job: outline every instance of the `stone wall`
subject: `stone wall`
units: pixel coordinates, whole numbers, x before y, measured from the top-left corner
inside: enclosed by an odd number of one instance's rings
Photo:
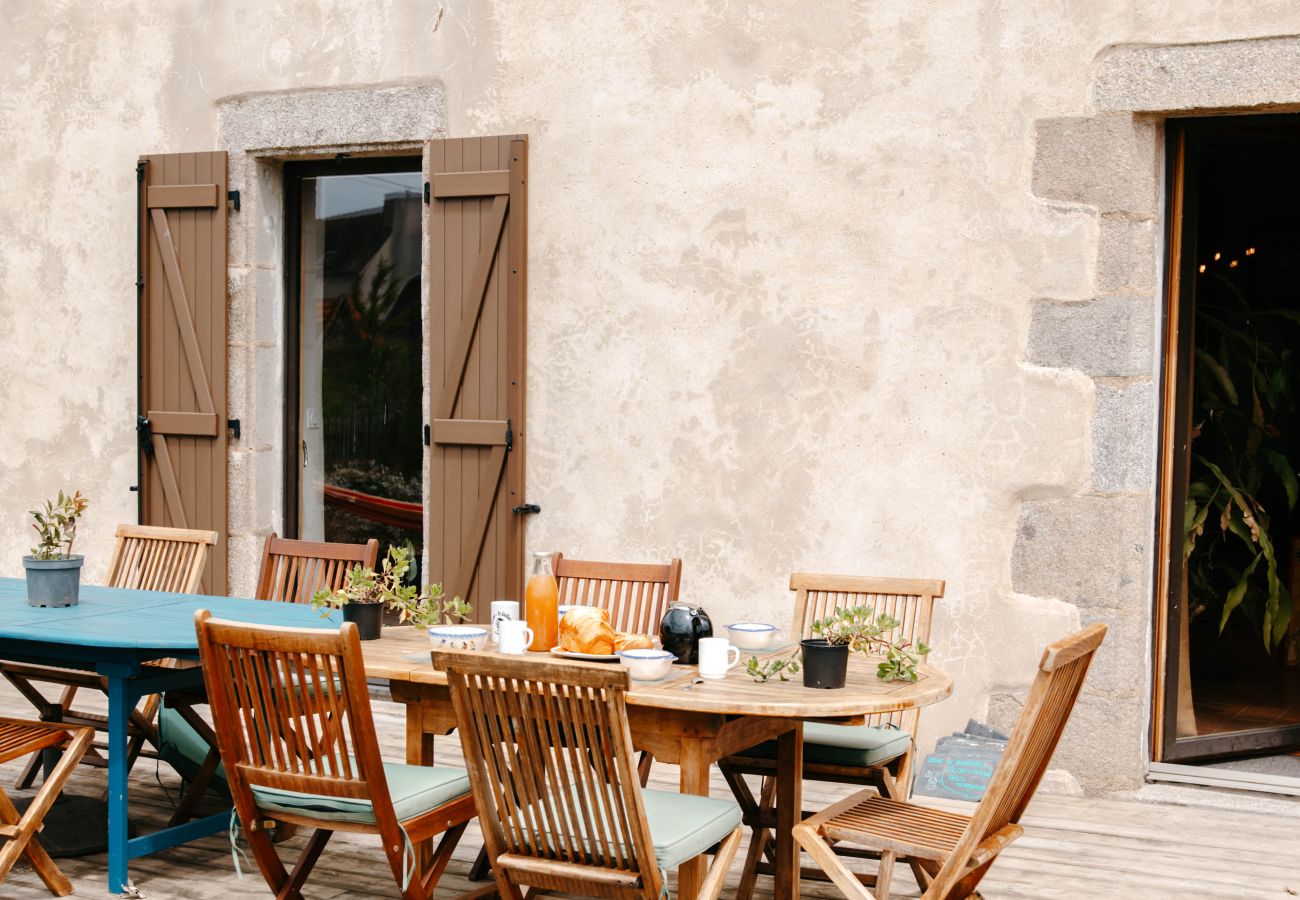
[[[409,148],[434,135],[530,134],[529,498],[545,511],[529,521],[528,546],[598,558],[684,558],[684,592],[723,621],[742,615],[784,620],[792,569],[946,578],[949,587],[936,623],[935,658],[959,680],[955,697],[927,714],[922,744],[974,717],[1008,721],[1046,641],[1097,617],[1113,629],[1059,761],[1088,789],[1134,786],[1142,776],[1149,681],[1161,117],[1172,112],[1295,104],[1295,41],[1257,38],[1300,33],[1300,14],[1291,2],[1260,2],[1236,19],[1219,0],[1102,0],[1086,4],[960,0],[944,4],[552,2],[329,0],[307,4],[53,0],[6,9],[0,91],[0,313],[7,344],[1,358],[0,575],[17,575],[27,539],[21,512],[62,486],[84,486],[96,501],[85,534],[89,577],[101,573],[115,522],[134,518],[134,162],[139,153],[227,148],[244,209],[232,215],[230,398],[245,435],[232,454],[232,586],[247,589],[261,536],[279,524],[283,225],[279,170],[285,159],[346,149]]]

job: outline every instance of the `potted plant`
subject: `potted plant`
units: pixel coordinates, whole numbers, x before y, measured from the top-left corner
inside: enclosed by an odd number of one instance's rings
[[[819,688],[843,688],[846,681],[848,654],[852,652],[881,656],[876,672],[879,678],[886,681],[900,680],[916,682],[919,659],[930,651],[924,643],[913,644],[905,639],[891,639],[887,635],[901,624],[889,615],[878,615],[870,605],[840,609],[829,616],[813,623],[812,630],[815,637],[802,640],[801,645],[805,686]]]
[[[344,620],[356,623],[361,640],[374,640],[381,636],[383,611],[387,607],[399,612],[400,620],[427,627],[442,622],[444,617],[464,617],[472,610],[458,597],[446,601],[441,585],[428,585],[422,589],[403,583],[410,566],[410,550],[395,546],[390,548],[378,571],[357,564],[349,570],[347,584],[335,591],[317,591],[310,603],[326,617],[335,609],[341,609]]]
[[[79,491],[67,496],[61,490],[54,501],[47,500],[43,509],[30,511],[34,521],[32,525],[39,537],[38,545],[32,548],[31,554],[23,557],[29,605],[40,607],[62,607],[78,604],[79,582],[84,556],[72,554],[72,550],[76,535],[77,521],[87,508],[89,502]]]

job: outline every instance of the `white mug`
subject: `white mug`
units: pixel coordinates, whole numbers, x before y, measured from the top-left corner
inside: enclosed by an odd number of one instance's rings
[[[503,619],[499,624],[498,651],[505,654],[516,655],[523,655],[534,640],[534,632],[525,622],[515,619]]]
[[[490,608],[491,631],[493,638],[499,643],[501,639],[500,626],[501,621],[516,620],[520,619],[520,605],[518,601],[504,600],[491,601]]]
[[[739,664],[741,653],[740,649],[731,645],[727,638],[701,638],[698,643],[699,676],[703,678],[716,679],[725,678],[728,670]],[[734,658],[730,657],[734,653]]]

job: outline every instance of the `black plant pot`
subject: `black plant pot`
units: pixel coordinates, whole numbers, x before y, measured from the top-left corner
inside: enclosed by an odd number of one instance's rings
[[[343,617],[344,621],[356,623],[358,630],[361,641],[380,639],[381,635],[384,603],[348,603],[343,606]]]
[[[829,689],[841,688],[845,687],[849,649],[847,644],[834,645],[823,639],[805,639],[801,641],[804,683],[805,687]]]

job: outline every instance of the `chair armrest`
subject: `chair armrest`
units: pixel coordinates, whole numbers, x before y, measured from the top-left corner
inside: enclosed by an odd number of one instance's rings
[[[968,864],[972,868],[977,868],[989,862],[1001,852],[1008,845],[1023,834],[1024,828],[1018,824],[1010,823],[987,838],[976,847]]]

